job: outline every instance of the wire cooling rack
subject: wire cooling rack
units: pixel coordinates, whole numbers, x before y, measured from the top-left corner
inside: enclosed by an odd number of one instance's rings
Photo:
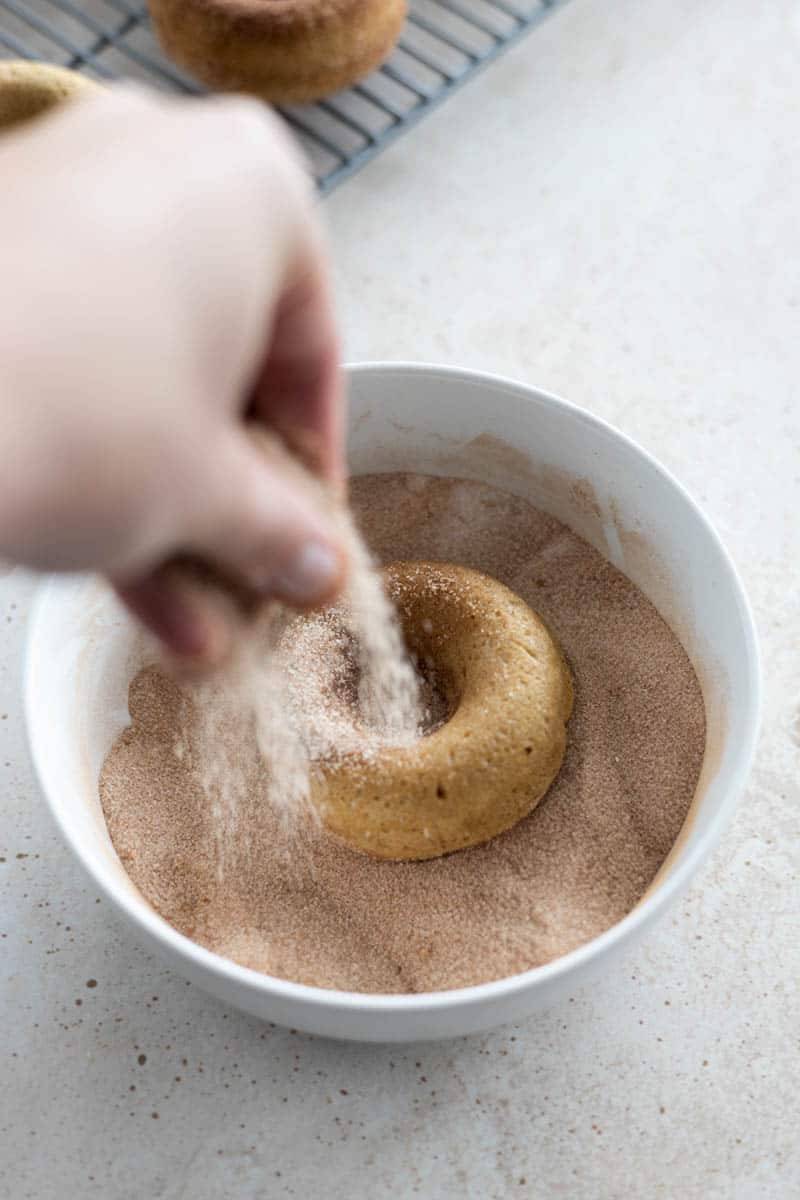
[[[310,106],[283,106],[279,109],[298,135],[310,159],[321,192],[328,192],[524,35],[565,0],[410,0],[410,12],[397,46],[387,62],[358,85]],[[144,0],[0,0],[0,58],[42,59],[82,71],[102,81],[128,77],[168,90],[200,94],[204,89],[164,57],[152,36]]]

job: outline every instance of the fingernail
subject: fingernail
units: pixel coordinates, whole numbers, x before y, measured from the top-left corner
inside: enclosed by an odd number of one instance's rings
[[[332,592],[341,573],[341,567],[337,554],[324,543],[312,541],[302,545],[288,563],[282,572],[274,578],[273,586],[277,592],[289,600],[298,603],[312,603]]]

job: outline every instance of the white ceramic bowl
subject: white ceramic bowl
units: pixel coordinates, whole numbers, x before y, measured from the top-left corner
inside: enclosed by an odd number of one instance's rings
[[[410,995],[370,995],[323,990],[268,977],[216,956],[176,931],[151,909],[125,875],[108,837],[97,797],[97,774],[110,743],[127,719],[125,694],[132,667],[133,630],[111,597],[93,579],[54,578],[43,585],[30,624],[24,697],[33,757],[47,799],[69,845],[97,885],[130,922],[143,942],[163,953],[175,969],[223,1001],[262,1018],[321,1035],[358,1040],[406,1041],[459,1035],[521,1018],[575,988],[641,935],[686,886],[723,831],[746,779],[756,739],[760,706],[760,677],[756,636],[747,600],[733,565],[711,526],[679,484],[643,450],[596,418],[559,399],[501,379],[453,369],[408,365],[368,365],[350,368],[350,461],[353,472],[404,470],[475,478],[523,495],[582,534],[651,598],[682,640],[699,674],[707,709],[708,735],[704,766],[692,810],[676,846],[645,897],[628,916],[599,937],[554,962],[507,979],[447,992]]]

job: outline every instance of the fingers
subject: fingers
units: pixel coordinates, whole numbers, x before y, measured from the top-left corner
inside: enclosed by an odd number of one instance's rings
[[[134,87],[116,88],[61,111],[27,140],[26,159],[35,159],[71,197],[77,190],[93,220],[84,223],[92,241],[80,249],[84,257],[94,248],[91,273],[81,280],[81,292],[95,292],[94,279],[107,280],[106,259],[127,279],[134,309],[133,335],[153,333],[156,310],[167,344],[158,352],[170,355],[181,383],[194,385],[198,401],[241,416],[269,350],[269,337],[283,294],[311,258],[322,264],[321,237],[314,209],[312,184],[298,151],[282,122],[264,104],[244,97],[215,97],[188,100],[156,95]],[[140,299],[148,305],[142,313],[135,310]],[[29,173],[32,164],[23,161],[20,170]],[[112,322],[100,314],[103,327]]]
[[[183,584],[174,572],[162,569],[135,583],[116,585],[115,590],[130,612],[158,638],[171,653],[179,659],[211,667],[218,665],[227,657],[231,647],[233,628],[229,615],[211,603],[208,597]]]
[[[252,413],[266,425],[277,430],[308,467],[336,486],[340,484],[344,473],[343,454],[343,399],[337,334],[326,270],[318,240],[313,230],[305,229],[306,242],[276,308],[270,333],[266,357],[254,390]]]
[[[223,160],[228,162],[231,181],[249,180],[255,186],[256,211],[240,202],[241,211],[231,217],[223,245],[228,271],[217,269],[217,287],[222,287],[224,277],[240,292],[248,281],[266,297],[261,306],[256,299],[246,305],[249,320],[240,322],[241,352],[239,356],[246,379],[242,400],[249,401],[250,413],[268,427],[275,429],[314,472],[337,484],[344,473],[342,441],[343,405],[338,337],[329,282],[325,241],[314,202],[310,177],[283,124],[261,105],[238,97],[212,101],[213,110],[206,118],[203,146],[204,161],[210,161],[208,141],[213,123],[219,145],[213,160],[218,181]],[[224,348],[212,334],[207,341],[209,378],[224,358]],[[233,229],[238,229],[242,257],[250,266],[249,276],[242,268],[231,273]],[[225,330],[228,347],[235,332]]]
[[[0,150],[0,160],[15,184],[4,198],[12,238],[2,245],[7,276],[16,278],[13,328],[1,346],[20,402],[11,434],[16,475],[3,480],[8,496],[40,497],[32,511],[26,560],[45,565],[100,569],[113,576],[129,605],[163,637],[194,652],[216,637],[199,614],[165,584],[158,565],[189,552],[223,566],[258,590],[304,607],[334,596],[344,572],[343,554],[322,506],[260,460],[245,438],[241,422],[249,404],[263,426],[271,426],[328,482],[342,477],[342,420],[337,341],[324,253],[309,179],[282,124],[264,105],[240,97],[181,101],[126,89],[75,104]],[[42,441],[53,448],[54,467],[43,468]]]
[[[310,178],[284,126],[263,106],[241,98],[211,101],[219,148],[214,159],[217,182],[223,159],[229,163],[230,179],[245,178],[255,186],[257,229],[252,208],[244,206],[230,219],[224,242],[225,264],[217,270],[218,295],[226,281],[241,296],[248,282],[265,296],[261,304],[256,297],[244,306],[248,317],[240,319],[238,331],[223,330],[228,352],[235,335],[242,346],[237,355],[243,375],[239,398],[264,425],[279,432],[299,457],[314,471],[337,486],[343,477],[343,403],[338,337],[329,282],[324,238],[314,204]],[[206,340],[206,379],[212,379],[227,351],[215,329]],[[241,259],[250,265],[249,275],[241,268],[234,271],[233,230],[238,230]],[[207,114],[203,150],[207,162],[211,120]]]
[[[275,597],[299,608],[314,607],[333,599],[341,588],[346,568],[345,551],[328,515],[329,496],[295,468],[282,464],[281,456],[268,457],[241,429],[220,432],[211,454],[202,463],[202,488],[194,492],[193,512],[186,514],[191,550],[211,562],[218,563],[260,595]]]
[[[195,465],[195,484],[185,492],[192,511],[184,515],[181,526],[188,531],[188,551],[202,560],[219,564],[233,583],[243,585],[248,595],[277,599],[301,609],[332,601],[342,585],[346,569],[345,551],[323,509],[329,494],[287,461],[285,451],[268,455],[241,430],[219,433],[211,459]],[[199,581],[197,572],[171,562],[140,579],[114,581],[117,592],[130,611],[181,661],[207,667],[220,664],[230,653],[236,622],[242,619],[240,588],[227,592],[221,578]]]

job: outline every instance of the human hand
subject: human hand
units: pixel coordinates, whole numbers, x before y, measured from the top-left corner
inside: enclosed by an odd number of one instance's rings
[[[273,429],[335,488],[343,474],[339,363],[323,246],[308,179],[280,122],[258,103],[240,98],[181,101],[126,90],[79,102],[28,130],[0,139],[0,187],[4,196],[0,246],[5,301],[0,309],[0,555],[40,569],[99,569],[111,577],[127,604],[178,654],[211,659],[224,656],[230,633],[198,595],[178,587],[163,565],[176,554],[191,554],[218,565],[255,590],[303,606],[324,602],[341,586],[343,552],[324,512],[260,455],[245,432],[245,414]]]

